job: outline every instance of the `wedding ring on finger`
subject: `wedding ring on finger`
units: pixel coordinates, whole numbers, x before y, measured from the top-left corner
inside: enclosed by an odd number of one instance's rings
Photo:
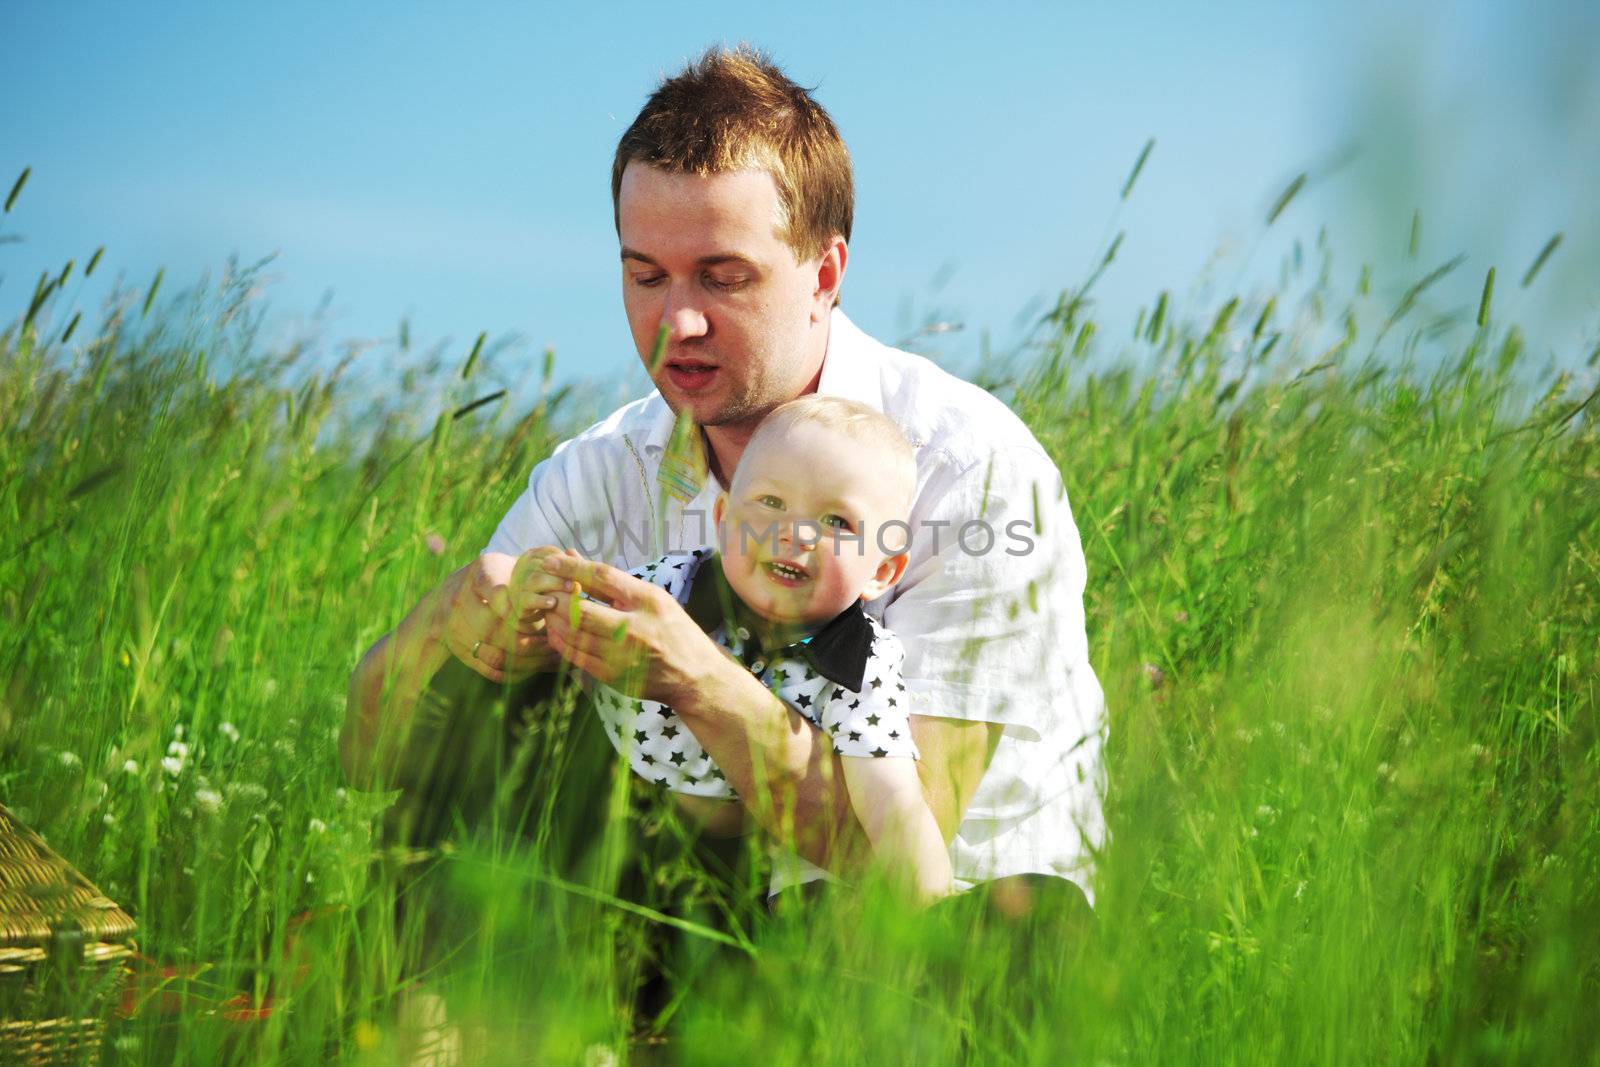
[[[479,658],[479,650],[483,643],[481,639],[474,641],[471,651],[472,658]]]

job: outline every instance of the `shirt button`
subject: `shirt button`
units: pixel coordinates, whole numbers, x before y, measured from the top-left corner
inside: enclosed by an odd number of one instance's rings
[[[750,664],[751,671],[756,674],[760,674],[765,668],[765,661],[758,659]]]

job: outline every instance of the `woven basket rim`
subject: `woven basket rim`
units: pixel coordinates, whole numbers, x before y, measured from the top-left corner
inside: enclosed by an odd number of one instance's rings
[[[137,928],[133,918],[48,845],[5,806],[0,803],[0,947],[22,948],[44,946],[63,933],[78,932],[86,942],[123,942],[132,938]]]

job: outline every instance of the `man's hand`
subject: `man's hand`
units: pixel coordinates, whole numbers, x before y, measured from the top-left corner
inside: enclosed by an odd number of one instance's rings
[[[566,588],[567,582],[546,570],[543,563],[548,559],[564,555],[574,559],[583,559],[575,550],[548,545],[528,550],[516,559],[508,587],[510,609],[518,624],[517,629],[524,632],[535,633],[543,631],[546,612],[555,606],[554,594]]]
[[[578,597],[566,589],[555,595],[556,607],[545,614],[549,646],[564,660],[603,683],[635,696],[673,706],[696,685],[709,665],[719,664],[723,654],[689,617],[680,604],[663,589],[609,565],[567,556],[548,556],[544,561],[545,570],[559,579],[579,583],[590,599]]]
[[[479,674],[496,683],[515,681],[554,666],[557,661],[546,640],[539,614],[554,603],[548,594],[562,584],[546,575],[535,575],[536,563],[523,567],[520,559],[502,553],[484,553],[469,569],[450,600],[444,627],[445,644],[451,653]],[[558,554],[559,549],[534,549],[522,558],[537,554]]]

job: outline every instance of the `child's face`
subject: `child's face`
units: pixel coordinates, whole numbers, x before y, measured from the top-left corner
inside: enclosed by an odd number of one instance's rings
[[[879,548],[879,530],[887,522],[904,520],[908,489],[872,448],[823,426],[803,421],[779,433],[761,435],[742,456],[730,491],[718,500],[716,516],[725,575],[744,604],[774,623],[815,626],[831,619],[857,599],[873,599],[892,586],[904,570],[904,553],[887,554]],[[894,551],[903,547],[908,536],[902,525],[883,531],[882,543]]]

